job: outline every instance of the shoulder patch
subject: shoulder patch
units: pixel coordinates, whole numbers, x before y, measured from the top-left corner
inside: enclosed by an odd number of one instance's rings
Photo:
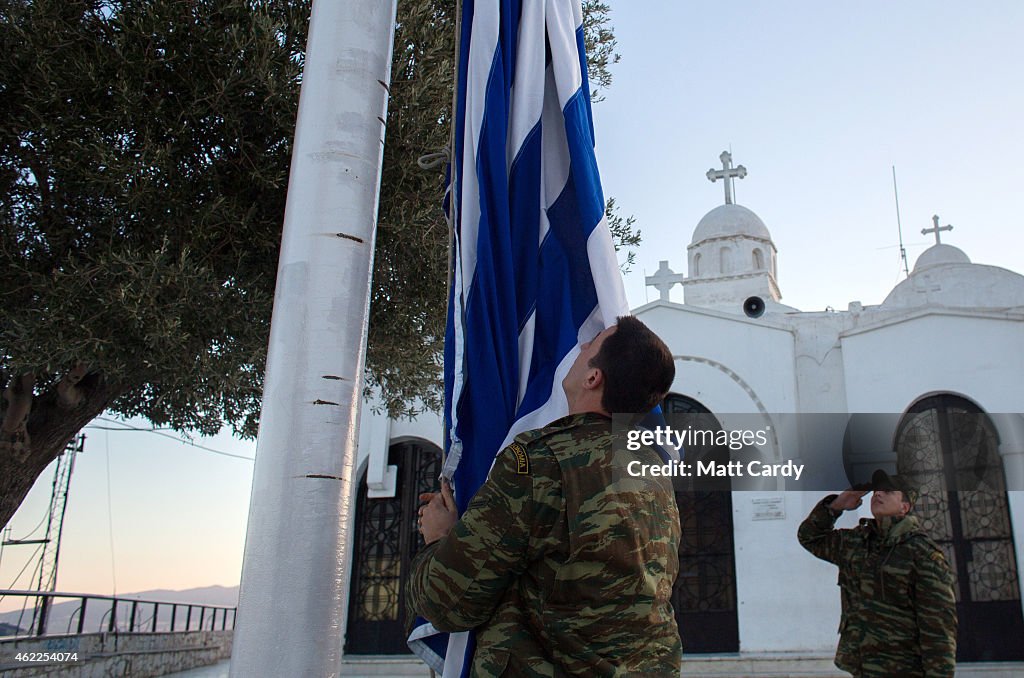
[[[529,458],[525,448],[523,445],[517,442],[514,442],[509,445],[509,448],[515,457],[517,465],[517,474],[524,475],[529,475],[530,471],[529,464]]]
[[[937,563],[941,565],[945,565],[946,563],[943,553],[939,549],[931,552],[930,558]]]

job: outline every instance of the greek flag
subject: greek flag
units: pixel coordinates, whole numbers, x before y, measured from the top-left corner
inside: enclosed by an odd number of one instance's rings
[[[605,204],[596,162],[580,0],[463,0],[451,206],[455,216],[453,264],[445,351],[446,461],[442,475],[452,478],[460,513],[484,481],[496,455],[517,433],[544,425],[568,413],[561,382],[584,343],[629,311],[605,214]],[[447,678],[468,673],[473,651],[472,633],[451,634],[445,654],[429,623],[415,627],[409,641],[414,652]]]

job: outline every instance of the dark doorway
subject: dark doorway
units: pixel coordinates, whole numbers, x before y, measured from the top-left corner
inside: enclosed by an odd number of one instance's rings
[[[392,498],[368,499],[365,474],[361,477],[357,501],[352,577],[345,654],[410,654],[405,638],[410,620],[405,605],[405,586],[411,561],[424,543],[415,525],[420,492],[437,491],[441,464],[441,452],[435,445],[421,441],[392,444],[387,462],[398,467],[397,495]]]
[[[941,546],[954,572],[959,625],[957,657],[958,661],[1004,661],[1024,659],[1024,621],[1021,610],[1020,587],[1002,461],[998,451],[998,434],[989,417],[971,402],[948,394],[921,399],[901,420],[896,439],[898,473],[908,476],[922,493],[915,511],[929,535]]]
[[[690,486],[685,479],[675,478],[675,494],[681,522],[680,559],[680,573],[673,590],[673,603],[685,654],[737,652],[739,647],[731,488],[728,478],[722,479],[721,487],[709,487],[705,480],[699,489]],[[691,420],[696,429],[721,431],[721,425],[711,412],[696,400],[671,393],[662,404],[666,415],[679,414],[694,415]],[[728,449],[720,446],[686,447],[685,456],[688,463],[715,458],[719,461],[728,461]]]

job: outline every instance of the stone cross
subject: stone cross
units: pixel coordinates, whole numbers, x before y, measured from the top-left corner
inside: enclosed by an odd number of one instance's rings
[[[725,194],[725,204],[733,204],[732,193],[732,181],[734,177],[743,178],[747,175],[747,169],[741,165],[733,168],[731,154],[727,151],[723,151],[719,158],[724,166],[722,170],[709,169],[706,175],[711,182],[715,182],[718,179],[723,179]]]
[[[930,229],[922,229],[922,235],[926,235],[933,232],[935,236],[936,244],[941,244],[940,235],[940,231],[950,231],[954,229],[951,225],[939,226],[939,216],[935,215],[932,218],[934,226]]]
[[[659,261],[659,268],[653,276],[646,276],[645,281],[647,286],[655,287],[660,292],[660,300],[669,301],[669,292],[672,286],[677,283],[682,282],[686,277],[682,274],[676,274],[669,268],[667,259]]]

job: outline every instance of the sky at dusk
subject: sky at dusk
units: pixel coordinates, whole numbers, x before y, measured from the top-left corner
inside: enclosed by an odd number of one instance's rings
[[[723,201],[723,187],[704,178],[724,149],[749,170],[746,178],[736,181],[736,202],[756,212],[768,227],[778,251],[778,279],[784,303],[806,311],[845,310],[849,302],[878,305],[901,278],[892,167],[896,167],[904,240],[911,265],[935,237],[921,235],[935,213],[955,228],[941,239],[966,251],[973,261],[1024,272],[1024,218],[1018,197],[1024,181],[1024,93],[1019,69],[1024,62],[1024,3],[1012,0],[965,3],[940,0],[848,3],[736,0],[726,3],[609,0],[622,63],[613,67],[614,81],[603,102],[594,107],[599,161],[606,195],[615,197],[623,215],[633,214],[644,237],[633,270],[626,277],[627,296],[634,307],[658,296],[642,282],[666,258],[674,272],[686,272],[686,249],[699,218]],[[151,433],[87,429],[87,447],[76,463],[61,554],[59,590],[102,593],[238,584],[253,463],[180,444]],[[12,537],[24,538],[44,515],[53,474],[48,469],[12,522]],[[5,547],[0,562],[0,587],[9,586],[35,547]],[[236,441],[226,433],[196,442],[224,452],[253,457],[256,443]],[[682,289],[675,287],[671,299],[682,302]],[[17,587],[31,586],[24,574]]]

